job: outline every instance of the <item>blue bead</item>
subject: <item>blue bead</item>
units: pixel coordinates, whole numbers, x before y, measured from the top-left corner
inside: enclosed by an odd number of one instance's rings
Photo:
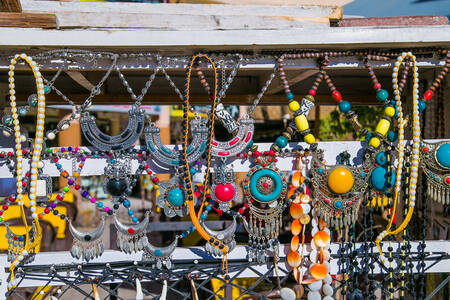
[[[389,131],[387,135],[387,137],[389,141],[394,142],[396,141],[398,137],[398,133],[393,131]]]
[[[287,100],[290,100],[294,99],[294,95],[291,93],[287,93],[286,96]]]
[[[200,216],[202,220],[206,220],[207,216],[204,214],[203,214]]]
[[[321,174],[325,171],[321,168],[320,168],[316,171],[320,174]]]
[[[378,91],[376,95],[377,100],[379,100],[381,102],[386,101],[388,99],[389,95],[387,91],[383,89],[382,89]]]
[[[181,234],[182,238],[184,238],[188,235],[186,234],[188,233],[184,232]]]
[[[210,205],[208,205],[204,208],[208,211],[212,211],[210,210],[212,209]]]
[[[178,207],[182,205],[184,203],[185,199],[183,191],[179,188],[175,188],[170,191],[168,195],[168,202],[172,205],[176,207]]]
[[[366,174],[363,172],[362,172],[359,174],[361,178],[364,178]]]
[[[342,202],[340,201],[336,201],[334,204],[335,207],[337,208],[341,208],[342,206]]]
[[[111,159],[111,163],[115,163],[115,160],[113,159]]]
[[[339,108],[342,113],[347,113],[351,108],[351,104],[347,101],[341,101],[339,104]]]
[[[197,173],[195,172],[197,172],[195,168],[191,167],[193,168],[190,168],[190,173],[193,175]]]
[[[50,87],[46,85],[44,85],[44,90],[45,94],[48,94],[50,91]]]
[[[253,146],[254,142],[252,139],[247,146],[247,148],[251,148]]]
[[[419,112],[423,112],[426,108],[426,102],[422,100],[421,99],[418,103],[419,108]]]
[[[130,201],[129,200],[125,200],[123,203],[123,206],[126,208],[130,207]]]
[[[275,143],[279,148],[283,148],[287,146],[288,142],[287,138],[283,136],[278,136],[275,142]]]
[[[135,223],[138,223],[139,221],[140,220],[136,217],[132,217],[132,221]]]
[[[386,164],[387,158],[385,152],[381,152],[376,155],[376,162],[380,165],[382,166]]]
[[[61,169],[62,167],[62,165],[58,163],[56,165],[57,169]]]
[[[437,162],[441,165],[446,168],[450,168],[450,143],[446,143],[439,146],[436,152],[436,156]]]
[[[25,237],[24,239],[24,236],[18,236],[18,240],[20,241],[24,241]]]
[[[68,150],[69,152],[73,150],[73,148],[72,147],[68,147]]]
[[[131,209],[128,210],[128,215],[131,216],[134,214],[134,211]]]
[[[389,184],[392,186],[395,181],[395,175],[392,171],[389,175],[384,167],[378,167],[373,170],[373,171],[371,175],[371,185],[376,189],[380,191],[385,191],[387,188],[388,180],[388,176],[390,180]]]
[[[366,142],[369,142],[372,137],[373,137],[373,133],[372,132],[368,132],[370,133],[366,134],[365,138]]]
[[[154,254],[156,254],[154,255],[160,257],[158,256],[162,256],[163,253],[162,252],[160,249],[156,249],[158,250],[155,250]]]
[[[98,202],[97,205],[99,208],[103,207],[103,203],[102,202]]]
[[[190,232],[193,232],[197,229],[193,226],[191,226],[189,229]]]

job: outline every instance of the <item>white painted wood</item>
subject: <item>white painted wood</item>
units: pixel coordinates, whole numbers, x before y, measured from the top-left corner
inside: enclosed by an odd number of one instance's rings
[[[304,28],[285,30],[227,30],[201,31],[197,30],[181,31],[154,30],[156,31],[140,30],[53,30],[18,28],[0,28],[0,47],[85,47],[97,50],[114,47],[134,47],[140,51],[152,49],[165,50],[174,50],[178,52],[195,51],[199,49],[216,50],[225,50],[232,49],[237,50],[294,48],[298,49],[312,47],[334,49],[338,48],[345,49],[380,47],[397,47],[432,46],[450,47],[450,26],[418,26],[416,27],[391,27],[387,28],[373,27]]]
[[[349,152],[352,158],[350,162],[354,165],[360,165],[362,162],[363,149],[367,146],[365,142],[344,141],[337,141],[333,142],[320,142],[318,147],[324,150],[324,158],[330,164],[336,163],[336,158],[341,152],[345,151]],[[102,175],[106,166],[106,159],[98,158],[87,158],[80,176],[89,176]],[[232,166],[235,172],[247,172],[251,165],[250,159],[230,158],[227,162]],[[296,165],[294,157],[278,157],[277,167],[283,171],[293,171]],[[59,178],[60,174],[55,165],[47,160],[43,160],[44,164],[43,174]],[[150,158],[149,162],[150,168],[154,173],[159,174],[172,173],[174,169],[169,169],[158,165]],[[60,159],[59,162],[71,175],[72,172],[72,159]],[[0,178],[10,178],[13,176],[5,165],[0,165]],[[296,149],[300,146],[304,148],[309,146],[305,143],[290,143],[287,149]],[[265,151],[270,149],[271,143],[257,144],[260,151]],[[133,175],[138,166],[138,160],[131,160]],[[28,170],[28,160],[24,160],[23,167],[24,171]],[[0,150],[5,152],[12,151],[12,148],[0,148]],[[439,140],[426,140],[432,142],[444,141],[442,139]],[[213,161],[211,171],[214,172],[215,165]],[[168,145],[168,148],[173,148],[173,145]],[[446,141],[450,141],[450,139],[443,139]]]
[[[82,260],[73,259],[68,251],[61,251],[57,252],[43,252],[36,254],[35,260],[27,265],[34,266],[56,266],[62,266],[82,264]],[[204,258],[214,259],[205,253],[201,247],[196,247],[182,248],[178,247],[172,256],[175,267],[182,262],[200,262]],[[114,250],[106,250],[102,256],[89,262],[95,264],[101,263],[128,262],[141,261],[142,257],[142,252],[127,254]],[[431,252],[440,253],[428,257],[430,258],[436,258],[441,255],[449,255],[450,241],[440,241],[427,241],[426,252]],[[450,258],[444,258],[425,272],[427,273],[446,273],[450,272]],[[246,260],[247,253],[246,246],[238,245],[227,257],[229,262]],[[27,279],[21,282],[20,287],[28,287],[44,285],[46,281]],[[333,276],[340,272],[337,259],[331,259],[330,263],[331,267],[330,271]],[[248,268],[237,277],[239,278],[258,277],[258,274]],[[285,258],[290,249],[290,245],[281,245],[280,250],[280,258]],[[270,268],[272,264],[267,264],[253,267],[260,272],[265,274]],[[0,255],[0,266],[9,266],[6,254]],[[281,270],[290,271],[290,267],[284,262],[280,262],[278,265]],[[339,246],[338,244],[331,244],[331,253],[337,253]],[[419,242],[411,242],[412,251],[417,251]],[[362,244],[357,242],[356,247],[357,251],[362,251]],[[436,261],[430,260],[426,260],[426,267],[430,266]],[[377,264],[374,270],[374,274],[380,273],[380,268]],[[49,285],[62,285],[62,283],[57,281],[52,281]],[[383,243],[383,252],[387,252],[388,243]],[[309,255],[310,250],[309,245],[305,250],[304,255]],[[217,264],[221,264],[221,258],[217,258]],[[394,250],[397,248],[397,243],[393,243]],[[396,267],[397,261],[393,261],[393,267]],[[377,248],[372,249],[377,254]],[[419,262],[413,262],[415,267]],[[387,259],[384,265],[388,266]],[[235,275],[231,271],[230,276]],[[37,271],[32,273],[39,274]]]

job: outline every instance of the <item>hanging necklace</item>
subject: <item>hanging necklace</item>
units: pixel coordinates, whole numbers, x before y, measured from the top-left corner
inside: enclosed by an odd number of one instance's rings
[[[17,197],[20,208],[22,218],[25,228],[25,239],[23,247],[20,251],[20,255],[15,257],[10,267],[12,287],[15,287],[14,270],[25,257],[35,252],[35,248],[40,244],[42,236],[42,230],[40,226],[38,216],[36,213],[36,198],[38,174],[38,166],[41,154],[43,142],[43,136],[45,120],[45,95],[42,77],[36,64],[31,58],[25,54],[21,54],[14,57],[11,61],[9,76],[10,98],[12,115],[14,122],[14,131],[16,140],[17,174]],[[16,104],[14,73],[15,65],[18,60],[24,60],[32,70],[36,83],[38,99],[37,107],[36,136],[32,153],[30,173],[30,186],[29,193],[31,216],[34,222],[35,230],[30,233],[27,222],[24,209],[22,183],[23,173],[22,167],[23,162],[22,155],[22,142]]]

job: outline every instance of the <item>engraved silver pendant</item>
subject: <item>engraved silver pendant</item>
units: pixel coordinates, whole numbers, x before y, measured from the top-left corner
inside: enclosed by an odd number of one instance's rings
[[[126,225],[119,221],[116,215],[114,215],[114,223],[116,228],[118,232],[117,241],[117,245],[119,249],[123,252],[130,254],[133,252],[137,252],[143,250],[144,246],[143,239],[145,237],[148,224],[149,224],[149,211],[147,211],[144,220],[143,220],[137,224],[130,225]]]
[[[162,269],[164,265],[168,269],[172,269],[173,265],[171,257],[177,246],[179,237],[177,235],[169,246],[163,247],[158,247],[151,244],[145,235],[143,238],[143,245],[144,253],[142,257],[142,261],[150,261],[155,262],[158,269]]]
[[[251,144],[253,140],[254,126],[254,120],[247,115],[239,121],[239,128],[237,132],[231,140],[227,141],[220,142],[213,139],[211,143],[211,155],[215,157],[222,157],[226,158],[229,157],[234,156],[242,152],[247,147]]]
[[[210,191],[211,198],[219,204],[219,209],[225,212],[229,212],[232,201],[237,201],[240,196],[240,192],[238,187],[235,181],[236,176],[232,168],[226,166],[223,160],[218,167],[213,175],[213,183],[211,186],[211,193]]]
[[[139,138],[144,128],[144,123],[145,117],[144,110],[134,105],[129,111],[129,118],[127,127],[120,135],[112,136],[106,134],[100,131],[95,122],[96,119],[87,112],[81,117],[80,122],[82,132],[85,137],[93,146],[102,151],[123,150],[130,148]]]
[[[420,162],[423,172],[427,179],[427,195],[434,200],[442,204],[450,204],[450,142],[429,143],[422,140],[420,152]],[[417,172],[417,166],[412,165],[411,170],[413,172]]]
[[[179,176],[175,175],[167,182],[161,182],[159,185],[159,195],[156,200],[157,206],[163,209],[165,215],[170,218],[176,216],[184,217],[188,215],[188,207],[186,204],[186,191],[184,188],[183,181]],[[194,194],[194,201],[196,201],[196,197]]]
[[[102,217],[101,221],[98,227],[94,230],[90,232],[86,232],[80,231],[75,228],[69,219],[69,230],[74,238],[72,247],[70,252],[73,257],[78,259],[82,258],[84,260],[89,261],[102,255],[104,251],[104,245],[101,237],[104,231],[105,223],[105,217]]]
[[[223,230],[217,231],[211,229],[207,227],[204,221],[200,220],[200,224],[207,233],[212,236],[224,243],[227,248],[229,253],[235,248],[236,242],[234,238],[237,225],[236,217],[234,215],[233,220],[231,225]],[[206,252],[214,256],[219,256],[224,255],[222,251],[210,243],[206,243],[204,247]]]
[[[121,161],[122,160],[117,160],[114,162],[109,161],[104,171],[105,177],[102,184],[104,192],[112,196],[113,203],[118,203],[118,199],[122,196],[126,195],[131,194],[130,185],[130,179],[128,175],[131,171],[131,163],[129,159],[128,159]]]
[[[23,255],[22,252],[25,247],[26,239],[26,235],[17,235],[13,233],[9,225],[5,223],[6,229],[6,236],[8,247],[7,260],[10,262],[14,261],[19,255]],[[34,220],[30,229],[28,233],[30,239],[30,243],[34,243],[36,236],[36,229]],[[24,263],[29,263],[34,260],[35,252],[34,254],[34,247],[29,254],[21,261]]]

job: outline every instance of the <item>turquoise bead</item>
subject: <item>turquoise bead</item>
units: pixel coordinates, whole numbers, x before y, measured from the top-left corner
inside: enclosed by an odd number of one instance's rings
[[[50,93],[51,90],[49,86],[45,85],[44,86],[44,90],[45,94],[46,94]]]
[[[158,256],[162,256],[163,253],[162,252],[160,249],[156,249],[158,250],[155,250],[154,254],[156,254],[154,255],[160,257]]]
[[[283,148],[287,146],[288,142],[287,138],[283,136],[278,136],[275,142],[275,143],[279,148]]]
[[[384,166],[386,164],[387,158],[385,152],[381,152],[376,155],[376,161],[380,166]]]
[[[291,93],[288,93],[286,94],[287,100],[292,100],[294,97],[295,96]]]
[[[267,203],[271,202],[277,199],[280,195],[282,191],[283,184],[280,175],[276,172],[272,170],[268,169],[260,169],[253,174],[250,180],[250,191],[254,199],[260,202]],[[268,194],[262,193],[259,189],[260,179],[265,177],[269,177],[273,182],[274,186],[272,191]]]
[[[351,104],[347,101],[343,101],[339,103],[339,108],[342,113],[347,113],[351,108]]]
[[[364,178],[366,174],[363,172],[362,172],[359,174],[361,178]]]
[[[421,100],[418,102],[419,112],[423,112],[426,108],[426,102],[422,100]]]
[[[395,175],[392,171],[389,177],[385,168],[383,167],[378,167],[376,168],[375,168],[371,175],[371,185],[376,189],[380,191],[384,191],[388,188],[388,182],[389,186],[393,186],[395,182]],[[388,181],[388,176],[390,180],[389,182]]]
[[[320,168],[316,171],[320,174],[321,174],[325,171],[321,168]]]
[[[389,131],[387,135],[387,137],[389,141],[394,142],[396,141],[398,137],[398,133],[393,131]]]
[[[341,208],[342,206],[342,202],[340,201],[336,201],[334,204],[335,207],[337,208]]]
[[[178,188],[175,188],[170,191],[168,195],[168,202],[172,205],[176,207],[177,207],[181,206],[184,202],[184,194],[182,190]]]
[[[366,143],[367,141],[368,143],[373,136],[373,133],[371,132],[370,132],[366,134],[365,139]]]
[[[139,221],[139,219],[138,218],[134,216],[133,218],[132,216],[132,220],[134,223],[138,223]]]
[[[383,89],[382,89],[378,91],[376,95],[377,100],[379,100],[381,102],[386,101],[388,99],[389,95],[387,91]]]
[[[450,143],[445,143],[438,147],[437,151],[436,152],[436,158],[438,163],[442,166],[446,168],[450,168]]]
[[[251,148],[252,147],[254,143],[252,139],[247,146],[247,148]]]
[[[103,207],[103,203],[102,202],[98,202],[97,205],[100,209],[101,208]]]
[[[197,174],[195,173],[197,172],[195,168],[190,168],[190,171],[191,175]]]

